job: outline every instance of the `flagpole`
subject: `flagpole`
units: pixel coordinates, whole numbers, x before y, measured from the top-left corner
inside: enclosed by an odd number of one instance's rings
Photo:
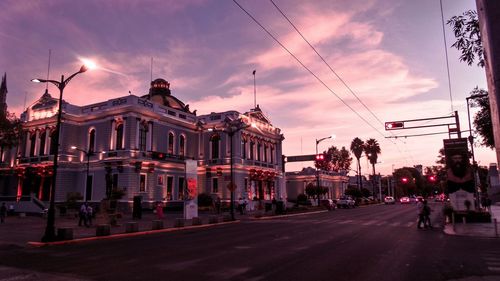
[[[254,81],[254,108],[256,108],[256,70],[253,71]]]

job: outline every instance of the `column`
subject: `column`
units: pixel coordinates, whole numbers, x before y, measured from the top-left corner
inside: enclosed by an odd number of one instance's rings
[[[116,140],[115,142],[116,136],[116,122],[117,121],[113,120],[111,122],[111,132],[110,149],[111,151],[115,150],[115,148]]]

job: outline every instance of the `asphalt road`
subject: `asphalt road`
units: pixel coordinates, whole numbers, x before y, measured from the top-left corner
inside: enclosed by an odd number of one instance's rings
[[[431,230],[417,230],[416,225],[416,205],[397,205],[382,205],[351,209],[341,209],[330,212],[278,219],[245,221],[237,224],[224,225],[208,228],[127,238],[39,248],[0,250],[0,280],[274,280],[416,280],[452,280],[473,276],[481,276],[490,280],[500,280],[500,243],[493,239],[451,236],[444,235],[440,226],[440,206],[432,203],[435,228]]]

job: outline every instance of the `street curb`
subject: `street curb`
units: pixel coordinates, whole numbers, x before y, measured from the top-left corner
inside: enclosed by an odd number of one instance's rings
[[[194,226],[188,226],[177,228],[169,228],[158,230],[154,230],[144,231],[129,233],[123,233],[115,234],[107,236],[96,236],[81,238],[70,240],[51,242],[27,242],[27,245],[33,247],[41,247],[57,245],[75,244],[84,242],[100,240],[106,240],[124,238],[146,235],[162,233],[179,231],[195,229],[204,228],[215,226],[238,223],[242,222],[238,220],[213,224],[209,224]]]
[[[330,212],[327,210],[321,210],[323,211],[318,211],[308,212],[293,214],[286,215],[270,216],[265,216],[258,218],[257,217],[249,218],[251,220],[266,220],[283,218],[288,217],[298,216],[311,214],[315,214],[319,213]]]
[[[453,226],[448,224],[446,224],[443,228],[443,232],[448,235],[457,235],[457,233],[453,230]]]

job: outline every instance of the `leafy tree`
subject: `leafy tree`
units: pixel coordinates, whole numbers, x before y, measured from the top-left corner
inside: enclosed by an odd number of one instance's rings
[[[480,109],[474,117],[473,123],[478,133],[481,137],[481,145],[494,149],[495,147],[493,132],[493,128],[492,124],[490,107],[488,95],[488,91],[475,87],[470,94],[470,96],[487,95],[481,97],[473,98],[471,99],[472,103],[472,107],[479,107]]]
[[[357,137],[353,139],[350,146],[350,151],[353,152],[353,153],[357,160],[357,170],[358,180],[360,183],[360,187],[362,190],[362,181],[360,177],[361,173],[361,170],[360,159],[364,150],[364,142],[360,139]]]
[[[484,68],[484,57],[479,24],[477,12],[472,10],[468,10],[461,15],[452,17],[447,23],[448,25],[452,26],[455,37],[457,40],[451,45],[461,52],[460,60],[465,62],[469,65],[472,65],[477,59],[477,65]]]
[[[336,146],[332,146],[322,153],[326,156],[324,160],[316,161],[315,165],[319,169],[329,171],[333,171],[338,172],[342,170],[349,170],[352,162],[352,158],[348,150],[344,147],[339,150]]]
[[[18,145],[19,143],[20,137],[22,130],[22,125],[21,120],[17,118],[14,114],[7,113],[5,115],[0,113],[0,156],[4,151],[5,149],[9,149]]]
[[[363,193],[359,189],[350,187],[345,190],[345,195],[349,195],[353,197],[354,198],[358,198],[363,197]]]
[[[308,196],[314,199],[319,199],[320,196],[325,194],[328,192],[328,188],[320,186],[319,187],[314,183],[310,182],[312,183],[307,184],[306,188],[305,192],[306,191],[307,196]]]

